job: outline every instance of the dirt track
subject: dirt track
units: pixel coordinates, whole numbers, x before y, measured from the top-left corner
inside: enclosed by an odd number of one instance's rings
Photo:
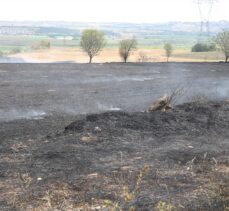
[[[195,95],[206,95],[213,98],[223,98],[227,97],[229,90],[228,80],[229,76],[229,68],[228,64],[218,63],[170,63],[134,64],[136,63],[124,64],[120,64],[115,64],[46,64],[0,64],[0,120],[11,120],[15,119],[36,117],[58,113],[74,114],[91,113],[99,112],[107,110],[115,110],[140,111],[145,109],[155,99],[177,87],[184,87],[186,90],[184,101],[190,100]]]
[[[202,94],[197,90],[202,87],[205,95],[210,93],[213,98],[226,97],[228,69],[228,65],[224,64],[143,64],[130,64],[126,65],[118,64],[92,65],[55,64],[51,65],[1,65],[1,104],[2,114],[0,128],[1,139],[0,152],[0,210],[111,210],[114,206],[127,210],[131,207],[136,210],[164,210],[169,207],[178,210],[201,210],[224,211],[228,205],[229,192],[228,188],[229,156],[228,152],[229,142],[229,103],[212,102],[194,103],[181,105],[166,113],[156,112],[150,114],[139,112],[146,109],[152,100],[179,84],[192,87],[192,93],[188,92],[191,97],[194,93]],[[100,114],[83,115],[74,114],[87,112],[91,107],[91,113],[105,109],[96,107],[93,103],[99,102],[130,111],[109,112]],[[45,111],[48,115],[35,115],[27,111]],[[166,76],[165,80],[151,79],[156,76]],[[47,92],[50,88],[57,92]],[[75,86],[77,91],[72,91]]]

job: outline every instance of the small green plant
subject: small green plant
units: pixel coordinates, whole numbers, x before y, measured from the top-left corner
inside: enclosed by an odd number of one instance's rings
[[[135,199],[136,199],[138,192],[140,186],[143,180],[143,179],[148,173],[150,169],[150,167],[149,165],[145,165],[137,177],[136,183],[135,184],[134,189],[130,190],[128,186],[124,186],[120,195],[121,195],[122,199],[124,200],[124,204],[120,205],[118,202],[114,202],[110,200],[105,200],[104,202],[104,206],[107,207],[111,208],[112,211],[124,211],[128,204]],[[132,206],[127,210],[130,211],[135,211],[138,209],[134,206]]]
[[[176,211],[176,208],[171,204],[166,202],[160,201],[159,201],[156,207],[156,211]]]
[[[111,211],[120,211],[121,209],[118,203],[116,202],[114,202],[110,200],[104,200],[103,205],[104,203],[104,206],[108,208],[109,207]]]

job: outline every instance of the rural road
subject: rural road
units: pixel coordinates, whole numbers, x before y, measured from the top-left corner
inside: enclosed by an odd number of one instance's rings
[[[229,64],[219,63],[151,63],[147,64],[131,63],[127,64],[115,63],[110,64],[9,64],[0,64],[0,121],[9,121],[17,119],[30,118],[41,118],[47,115],[64,114],[71,115],[100,112],[108,110],[116,110],[141,111],[146,109],[154,100],[178,87],[184,88],[185,94],[180,98],[180,102],[185,101],[190,101],[195,95],[202,96],[207,96],[214,99],[229,98]]]

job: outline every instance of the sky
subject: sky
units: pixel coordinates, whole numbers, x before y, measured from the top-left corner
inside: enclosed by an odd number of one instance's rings
[[[122,22],[149,23],[175,21],[200,21],[199,11],[196,2],[198,0],[0,0],[0,9],[1,7],[0,18],[1,21],[56,21],[91,22]],[[229,0],[219,0],[213,7],[211,18],[212,21],[227,20],[229,21],[229,14],[228,10],[229,6]],[[208,6],[203,3],[202,7],[203,9],[203,13],[206,17],[209,9]]]

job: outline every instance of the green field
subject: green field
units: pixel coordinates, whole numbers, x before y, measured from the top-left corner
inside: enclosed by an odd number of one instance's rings
[[[6,54],[9,53],[13,49],[18,48],[22,51],[31,51],[31,46],[41,40],[49,40],[52,47],[67,47],[65,48],[79,47],[80,37],[76,37],[72,40],[64,39],[58,39],[54,37],[44,36],[0,36],[0,51]],[[138,43],[138,47],[144,49],[158,49],[162,48],[165,42],[169,42],[172,43],[175,49],[188,50],[196,43],[198,39],[198,35],[190,35],[186,34],[182,35],[165,35],[153,35],[149,37],[136,37]],[[120,38],[107,38],[107,48],[117,48]],[[204,40],[208,39],[205,36]]]

